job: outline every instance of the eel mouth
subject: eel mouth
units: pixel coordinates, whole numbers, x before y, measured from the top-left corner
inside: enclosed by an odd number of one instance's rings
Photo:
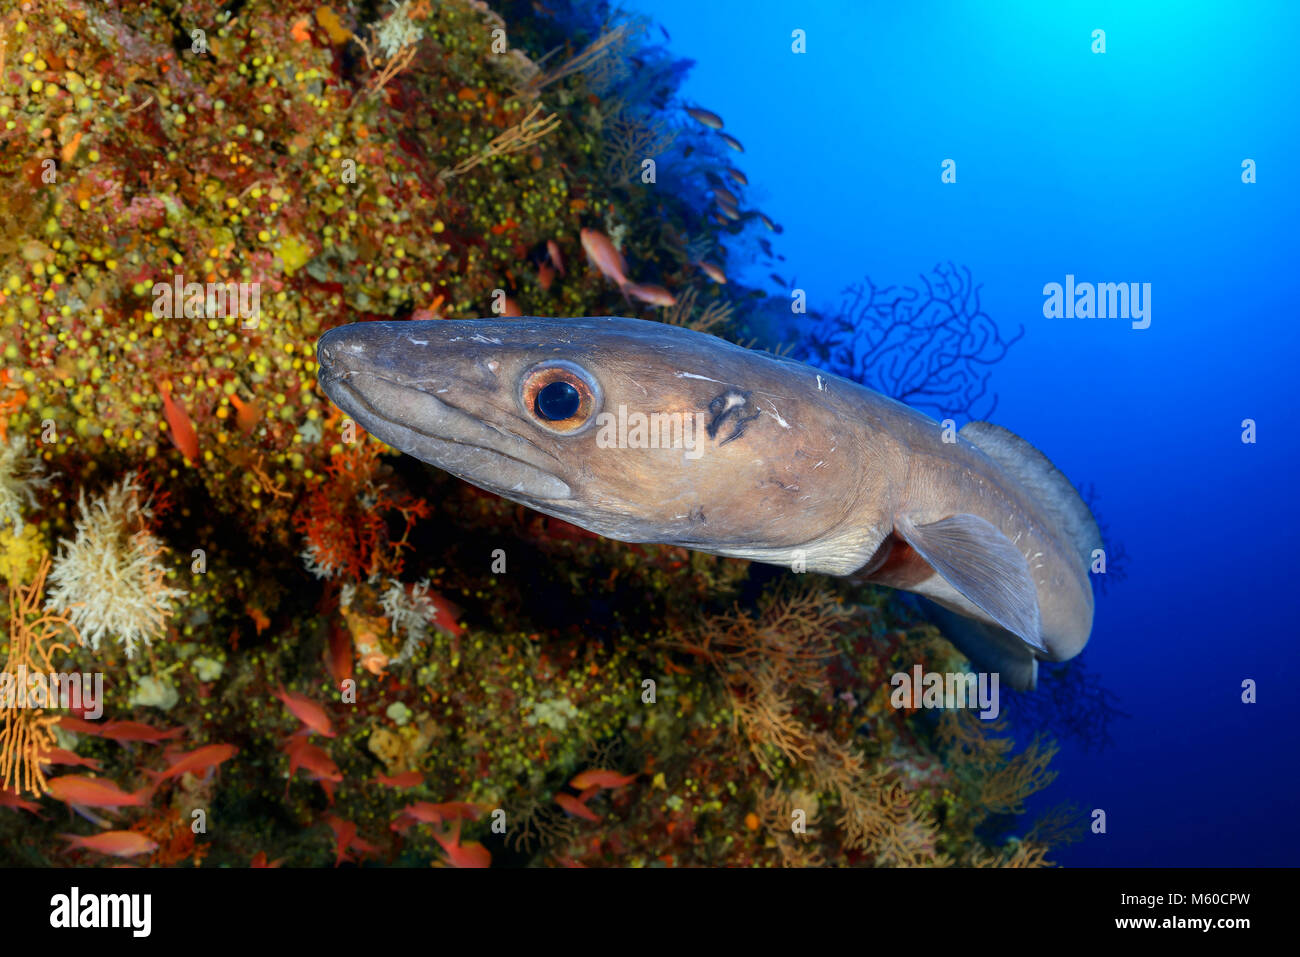
[[[320,383],[329,398],[372,434],[389,445],[478,486],[512,498],[555,501],[572,498],[572,488],[553,471],[555,459],[524,438],[491,425],[424,390],[375,373],[359,371],[329,372],[320,375]]]

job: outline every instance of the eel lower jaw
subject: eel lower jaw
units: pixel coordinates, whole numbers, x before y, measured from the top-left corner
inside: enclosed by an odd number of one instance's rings
[[[329,398],[370,433],[392,447],[435,466],[477,486],[518,501],[560,502],[572,498],[572,488],[562,479],[544,467],[546,456],[524,440],[495,428],[425,391],[370,373],[344,372],[324,374],[319,381]],[[358,380],[364,381],[365,394],[356,387]]]

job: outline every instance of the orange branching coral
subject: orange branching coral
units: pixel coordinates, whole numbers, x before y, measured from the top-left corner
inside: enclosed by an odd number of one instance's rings
[[[817,791],[831,795],[841,809],[837,823],[846,847],[863,852],[881,866],[948,866],[952,859],[938,851],[938,826],[918,803],[916,796],[908,792],[889,768],[868,765],[849,745],[824,732],[809,732],[790,712],[788,702],[779,705],[780,723],[751,721],[746,727],[748,734],[763,734],[754,753],[761,755],[761,746],[781,747],[786,758],[806,772]],[[786,846],[784,834],[790,827],[789,813],[778,815],[776,827],[761,814],[787,863],[807,859],[809,852]],[[769,775],[774,769],[760,759],[760,764]],[[770,812],[772,800],[765,805]]]
[[[757,617],[739,611],[706,619],[689,640],[668,642],[669,646],[696,655],[712,664],[726,677],[733,677],[740,681],[758,680],[759,665],[773,670],[773,677],[779,682],[816,691],[826,685],[825,664],[835,651],[830,639],[836,629],[852,615],[831,591],[822,586],[810,585],[801,587],[778,589],[763,600]]]
[[[1053,847],[1073,843],[1081,839],[1087,832],[1086,819],[1082,810],[1078,805],[1067,803],[1057,805],[1042,813],[1026,833],[1023,840],[1049,847]]]
[[[52,674],[54,654],[68,652],[68,646],[56,640],[61,631],[68,628],[75,637],[76,631],[66,618],[42,610],[42,593],[51,562],[47,555],[40,565],[33,582],[27,587],[14,586],[10,589],[9,652],[4,673],[0,677],[0,789],[41,793],[47,790],[46,778],[38,762],[39,756],[54,748],[55,742],[52,727],[58,716],[45,714],[45,707],[33,707],[26,697],[27,687],[16,687],[23,675]]]
[[[697,287],[689,287],[677,297],[677,302],[663,313],[663,322],[680,326],[704,333],[719,334],[733,321],[735,314],[735,307],[733,303],[720,299],[713,300],[697,315],[695,310],[698,291]]]
[[[604,32],[585,48],[562,64],[546,72],[537,72],[520,88],[519,95],[523,98],[532,99],[544,88],[575,74],[590,70],[608,57],[616,56],[618,52],[637,31],[633,25],[621,24]]]
[[[993,770],[984,777],[980,793],[983,803],[994,813],[1024,814],[1024,802],[1026,798],[1048,786],[1056,777],[1058,772],[1049,769],[1050,762],[1060,748],[1056,743],[1036,737],[1024,750],[999,767]]]
[[[560,121],[555,113],[542,118],[537,117],[542,111],[541,106],[534,106],[523,119],[492,140],[481,150],[450,169],[445,169],[439,173],[439,178],[444,180],[463,175],[479,165],[492,159],[517,153],[529,148],[559,127]]]
[[[1045,858],[1050,847],[1044,844],[1028,841],[1013,841],[999,852],[993,853],[976,846],[970,855],[969,866],[976,867],[1019,868],[1041,868],[1055,866]]]
[[[809,585],[777,590],[761,604],[757,617],[737,612],[708,619],[691,638],[670,644],[710,661],[723,677],[733,713],[733,727],[767,776],[777,778],[782,762],[789,765],[819,792],[830,795],[840,808],[838,824],[846,846],[867,855],[878,864],[893,866],[944,866],[952,861],[938,850],[938,826],[888,766],[870,764],[850,746],[830,731],[815,729],[801,712],[796,697],[800,692],[821,696],[830,688],[827,665],[837,651],[832,639],[851,614],[825,586]],[[768,828],[786,862],[806,859],[809,852],[785,844],[790,818],[778,814]],[[759,795],[767,817],[788,799]]]
[[[966,772],[977,781],[978,803],[989,812],[1019,814],[1024,812],[1024,799],[1046,787],[1055,779],[1057,773],[1047,768],[1060,747],[1053,742],[1037,737],[1019,754],[1011,755],[1015,743],[1010,738],[995,736],[1007,730],[1005,719],[984,723],[968,711],[953,710],[943,712],[940,717],[939,740],[949,748],[948,763],[956,774]]]
[[[800,720],[795,716],[793,704],[785,694],[773,667],[767,664],[759,664],[746,676],[746,680],[728,685],[732,714],[759,765],[768,775],[774,773],[769,755],[773,750],[794,763],[810,761],[813,756],[813,744]]]
[[[733,714],[733,730],[741,731],[760,767],[771,774],[770,754],[774,751],[793,762],[807,761],[812,757],[811,745],[786,693],[787,689],[800,688],[817,693],[827,688],[826,661],[835,653],[829,636],[850,615],[830,591],[813,586],[775,591],[764,600],[757,617],[737,611],[708,618],[688,638],[666,642],[667,646],[698,656],[712,665],[723,678]]]
[[[848,746],[823,733],[818,735],[818,748],[812,766],[812,776],[818,787],[835,795],[841,807],[839,823],[847,846],[861,850],[884,866],[948,866],[952,860],[937,852],[938,827],[918,806],[916,797],[907,791],[888,768],[867,767],[862,758]]]
[[[601,110],[601,127],[602,131],[601,152],[606,176],[613,182],[629,182],[640,176],[643,158],[662,155],[671,147],[675,139],[675,131],[668,126],[664,118],[646,118],[626,109],[620,100],[612,99],[601,105],[609,107]]]
[[[761,825],[774,841],[784,867],[826,867],[826,861],[818,844],[814,842],[809,834],[799,835],[792,830],[792,822],[794,818],[795,803],[791,796],[778,787],[758,787],[755,793],[755,812]]]
[[[399,577],[403,565],[402,551],[408,547],[407,539],[417,520],[431,514],[427,502],[396,490],[385,478],[380,458],[382,447],[359,431],[356,441],[344,444],[332,457],[325,476],[308,491],[293,516],[293,526],[305,539],[304,562],[309,571],[321,578],[338,578],[358,582],[376,576]],[[398,511],[405,524],[403,535],[395,541],[389,537],[386,512]]]
[[[1005,717],[990,721],[982,721],[968,711],[959,709],[945,709],[939,713],[937,738],[940,744],[951,752],[953,762],[967,765],[1004,759],[1015,746],[1012,738],[995,736],[1008,730]]]

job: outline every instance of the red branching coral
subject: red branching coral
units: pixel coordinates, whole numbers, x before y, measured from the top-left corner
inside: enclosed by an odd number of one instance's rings
[[[408,537],[417,520],[431,514],[428,502],[399,490],[385,479],[380,447],[363,434],[357,441],[343,445],[332,457],[325,476],[308,489],[293,516],[294,529],[304,536],[306,545],[303,555],[307,568],[319,577],[359,582],[376,575],[399,577],[403,563],[402,551],[408,547]],[[391,534],[388,519],[394,511],[400,518],[403,533],[395,539]]]

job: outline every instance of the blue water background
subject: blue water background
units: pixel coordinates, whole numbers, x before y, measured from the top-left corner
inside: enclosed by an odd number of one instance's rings
[[[1300,154],[1300,3],[815,3],[637,0],[626,5],[666,26],[674,53],[697,61],[681,93],[722,116],[747,151],[736,160],[751,181],[743,206],[757,206],[786,227],[774,247],[788,259],[775,270],[807,291],[813,306],[832,312],[844,287],[869,275],[881,284],[910,282],[942,260],[968,266],[982,287],[983,306],[1005,331],[1028,330],[992,378],[1001,399],[995,419],[1041,447],[1076,483],[1095,482],[1103,519],[1128,551],[1128,578],[1100,598],[1087,661],[1132,717],[1116,725],[1116,744],[1097,755],[1068,742],[1054,764],[1062,774],[1035,807],[1066,800],[1107,812],[1107,830],[1052,855],[1064,865],[1293,865],[1300,861],[1296,702],[1296,506],[1297,192],[1294,166]],[[1143,331],[1121,320],[1043,318],[1043,286],[1069,274],[1083,281],[1152,283],[1152,323]],[[728,270],[775,292],[766,264],[732,261]],[[1258,704],[1242,704],[1242,680],[1258,682]],[[807,31],[807,54],[790,52],[795,27]],[[1242,184],[1241,162],[1257,161],[1258,183]],[[1258,422],[1258,443],[1243,445],[1241,422]],[[941,162],[957,163],[957,183],[940,183]],[[1105,29],[1106,53],[1092,53],[1092,30]]]

